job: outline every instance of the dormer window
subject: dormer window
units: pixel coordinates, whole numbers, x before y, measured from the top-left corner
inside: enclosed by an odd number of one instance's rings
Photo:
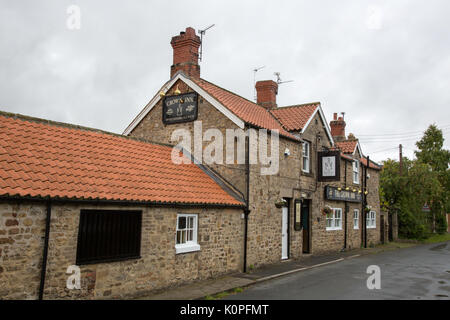
[[[353,183],[355,184],[359,184],[359,172],[360,164],[358,160],[354,160],[353,163]]]

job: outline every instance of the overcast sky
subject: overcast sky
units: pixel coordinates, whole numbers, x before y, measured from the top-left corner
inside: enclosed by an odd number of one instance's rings
[[[282,80],[295,80],[280,85],[277,103],[281,106],[320,101],[329,122],[334,112],[345,112],[348,133],[352,132],[360,139],[363,151],[377,161],[390,157],[397,159],[399,142],[405,146],[404,155],[412,156],[415,142],[430,123],[435,123],[444,130],[447,149],[450,141],[450,1],[414,1],[409,0],[367,1],[185,1],[106,1],[88,0],[20,1],[0,0],[0,110],[82,125],[121,133],[169,77],[172,60],[171,37],[190,26],[197,30],[215,24],[205,35],[201,77],[253,100],[253,68],[266,66],[256,74],[257,80],[276,79],[273,72],[280,72]],[[81,29],[72,30],[67,27],[68,9],[73,4],[81,9]]]

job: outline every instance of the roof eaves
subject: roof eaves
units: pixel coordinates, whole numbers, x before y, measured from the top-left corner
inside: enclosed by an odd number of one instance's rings
[[[97,198],[56,197],[44,196],[37,196],[21,195],[17,194],[13,195],[8,194],[0,195],[0,200],[11,200],[18,201],[22,200],[31,201],[49,201],[61,203],[69,202],[70,203],[74,202],[78,203],[101,204],[142,205],[155,206],[187,207],[221,207],[240,208],[244,208],[245,204],[235,204],[223,202],[212,203],[198,202],[177,202],[149,201],[138,200]]]

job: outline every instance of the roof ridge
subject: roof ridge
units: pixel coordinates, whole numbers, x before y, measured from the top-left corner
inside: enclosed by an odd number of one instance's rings
[[[316,101],[316,102],[305,103],[301,104],[285,106],[278,107],[277,109],[270,109],[273,110],[289,108],[301,107],[305,106],[314,105],[321,105],[320,101]]]
[[[78,130],[82,131],[82,130],[99,133],[125,139],[151,144],[164,146],[169,147],[173,147],[173,145],[152,141],[146,138],[134,137],[116,133],[111,132],[100,129],[79,125],[63,122],[56,121],[47,119],[30,116],[17,113],[14,113],[0,110],[0,117],[10,118],[17,119],[24,121],[32,122],[60,127]]]

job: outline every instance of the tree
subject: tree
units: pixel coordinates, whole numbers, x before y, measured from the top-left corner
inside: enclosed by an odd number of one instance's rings
[[[430,165],[433,171],[440,172],[448,172],[449,165],[450,161],[450,150],[443,149],[444,139],[442,132],[442,130],[438,129],[436,125],[430,125],[425,132],[423,138],[415,143],[419,150],[415,151],[416,156],[418,161],[425,163]]]
[[[435,198],[442,192],[440,184],[436,174],[429,165],[416,161],[409,160],[408,158],[403,158],[403,174],[399,175],[399,162],[389,159],[383,162],[383,168],[380,177],[380,194],[382,206],[390,212],[398,212],[399,236],[407,238],[423,239],[427,237],[430,231],[427,220],[427,214],[422,211],[423,205]]]
[[[434,124],[429,126],[421,140],[415,143],[418,149],[415,154],[419,162],[429,165],[432,171],[436,173],[441,186],[441,193],[432,199],[431,207],[431,211],[433,215],[433,220],[436,225],[435,230],[440,233],[446,232],[447,228],[445,214],[450,211],[450,173],[449,169],[450,157],[450,150],[443,149],[444,139],[442,131]]]

